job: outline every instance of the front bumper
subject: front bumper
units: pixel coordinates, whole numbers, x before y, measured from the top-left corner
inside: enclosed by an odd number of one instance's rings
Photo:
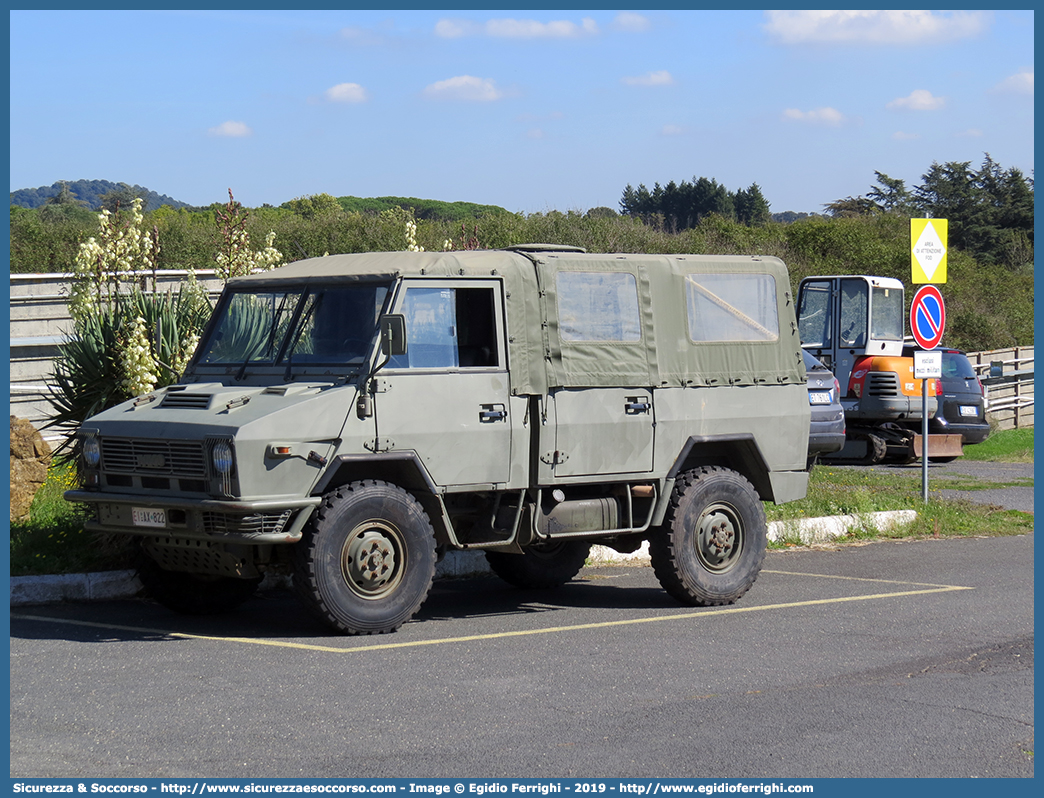
[[[961,435],[963,444],[975,444],[983,442],[989,436],[991,429],[987,422],[954,422],[944,418],[932,418],[929,424],[930,433]]]
[[[234,543],[259,544],[283,544],[296,542],[301,539],[303,527],[314,510],[322,502],[320,497],[250,501],[235,500],[191,499],[166,496],[114,493],[78,489],[67,491],[64,496],[68,501],[86,503],[94,508],[95,518],[84,523],[85,530],[153,537],[164,537]],[[162,510],[162,523],[145,525],[134,523],[134,509]]]

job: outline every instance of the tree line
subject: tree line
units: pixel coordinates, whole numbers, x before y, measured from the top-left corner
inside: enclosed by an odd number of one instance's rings
[[[980,168],[973,170],[970,161],[934,163],[921,177],[921,183],[911,189],[901,180],[875,170],[876,184],[864,195],[840,199],[826,205],[826,210],[834,217],[874,215],[887,213],[919,218],[948,219],[949,246],[969,252],[982,262],[998,264],[1032,257],[1034,238],[1034,181],[1015,167],[1005,169],[987,153]]]
[[[917,218],[947,218],[950,247],[972,252],[980,261],[997,264],[1033,260],[1034,182],[1017,168],[1004,168],[987,153],[980,168],[972,169],[971,162],[933,162],[916,187],[908,188],[904,181],[875,170],[876,183],[865,195],[851,196],[825,204],[823,209],[833,218],[887,214]],[[641,184],[636,188],[626,185],[619,203],[622,214],[676,231],[697,227],[708,216],[715,215],[750,226],[762,226],[772,221],[793,222],[809,215],[805,214],[772,214],[758,184],[732,192],[712,178],[696,177],[691,181],[656,183],[651,191]]]
[[[623,214],[656,223],[666,224],[670,229],[683,230],[697,226],[704,218],[712,214],[752,226],[760,226],[771,222],[770,206],[757,183],[733,193],[714,179],[695,176],[692,181],[670,182],[665,186],[655,183],[651,191],[642,183],[635,189],[629,184],[625,187],[619,204]]]

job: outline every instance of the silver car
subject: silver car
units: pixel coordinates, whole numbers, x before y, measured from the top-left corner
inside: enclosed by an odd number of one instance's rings
[[[840,403],[840,386],[834,375],[825,365],[806,350],[802,350],[806,370],[808,393],[811,415],[808,455],[809,464],[813,463],[819,456],[836,452],[844,447],[846,431],[844,411]]]

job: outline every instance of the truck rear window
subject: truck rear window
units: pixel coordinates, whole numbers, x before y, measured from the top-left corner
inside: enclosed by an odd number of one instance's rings
[[[713,342],[776,341],[779,335],[775,279],[769,274],[722,273],[718,274],[691,274],[686,276],[686,290],[690,340],[696,343]]]

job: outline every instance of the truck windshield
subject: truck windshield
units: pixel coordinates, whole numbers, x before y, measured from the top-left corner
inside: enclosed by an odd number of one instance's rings
[[[207,338],[201,342],[195,362],[197,366],[215,365],[274,366],[288,363],[294,366],[360,366],[371,352],[378,326],[378,318],[388,291],[387,285],[348,285],[251,291],[241,290],[228,293],[217,309],[218,317]]]

